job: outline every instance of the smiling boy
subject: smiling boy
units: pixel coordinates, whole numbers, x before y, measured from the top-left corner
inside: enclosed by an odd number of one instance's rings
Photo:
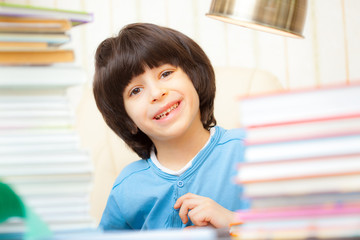
[[[240,129],[226,130],[217,126],[213,113],[213,106],[215,94],[215,75],[210,62],[203,50],[191,39],[179,32],[172,29],[144,23],[136,23],[124,27],[116,37],[106,39],[98,47],[95,58],[94,96],[98,107],[109,127],[131,147],[142,159],[126,166],[116,180],[109,197],[100,224],[103,229],[142,229],[179,228],[190,226],[211,226],[219,228],[228,226],[234,220],[234,211],[244,207],[241,198],[242,187],[233,183],[233,179],[236,174],[236,164],[243,160],[243,133]]]

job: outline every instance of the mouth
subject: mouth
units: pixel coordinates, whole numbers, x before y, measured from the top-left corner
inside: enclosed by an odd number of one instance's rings
[[[155,120],[159,120],[169,115],[171,111],[172,111],[178,107],[179,106],[179,102],[177,102],[166,110],[159,114],[154,117]]]

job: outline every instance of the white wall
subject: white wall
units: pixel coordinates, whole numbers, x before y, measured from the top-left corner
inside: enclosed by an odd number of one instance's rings
[[[106,38],[115,34],[125,25],[134,22],[149,22],[171,27],[183,32],[199,43],[208,55],[214,65],[218,79],[218,94],[216,99],[215,112],[219,124],[229,128],[239,125],[237,112],[231,110],[237,108],[234,99],[238,94],[247,95],[258,92],[321,86],[328,84],[353,82],[360,79],[360,15],[360,0],[309,0],[307,17],[304,32],[305,40],[286,38],[243,28],[211,19],[205,16],[210,6],[211,0],[60,0],[7,0],[7,2],[94,12],[94,22],[71,30],[72,36],[71,46],[76,50],[76,64],[81,65],[87,70],[89,81],[83,89],[73,89],[71,94],[77,101],[78,130],[82,136],[84,146],[90,150],[96,167],[92,200],[93,206],[92,213],[97,219],[100,217],[113,181],[123,166],[137,158],[123,144],[105,125],[95,106],[91,92],[91,81],[94,71],[94,53],[99,43]]]

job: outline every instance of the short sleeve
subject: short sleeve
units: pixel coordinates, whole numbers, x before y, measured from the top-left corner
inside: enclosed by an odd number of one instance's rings
[[[100,222],[99,227],[103,230],[113,230],[130,229],[130,227],[126,222],[118,205],[115,196],[111,193],[109,197],[104,211]]]

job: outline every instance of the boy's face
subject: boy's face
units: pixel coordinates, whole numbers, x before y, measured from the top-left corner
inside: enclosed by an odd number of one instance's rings
[[[155,68],[146,68],[144,73],[133,78],[123,92],[125,108],[129,116],[141,131],[142,131],[152,140],[155,145],[159,141],[168,141],[175,140],[180,137],[193,132],[199,127],[203,128],[201,121],[199,103],[199,97],[191,81],[185,72],[180,68],[169,64],[165,64]]]

